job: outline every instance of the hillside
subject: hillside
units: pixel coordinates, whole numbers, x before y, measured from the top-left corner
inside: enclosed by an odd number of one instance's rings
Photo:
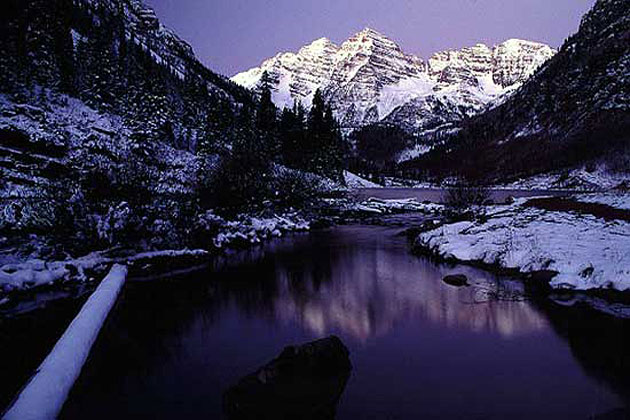
[[[442,146],[412,162],[408,162],[403,166],[408,174],[418,176],[441,177],[460,174],[471,178],[502,181],[560,169],[603,164],[611,171],[628,171],[630,161],[630,0],[598,0],[592,10],[583,18],[578,32],[567,40],[558,53],[532,78],[504,103],[466,122],[457,134],[447,139]]]
[[[137,0],[10,0],[0,22],[0,147],[0,248],[10,260],[18,253],[37,258],[64,258],[64,253],[78,254],[121,244],[142,249],[194,246],[212,247],[220,224],[227,223],[212,212],[221,212],[226,218],[265,210],[270,216],[301,205],[332,182],[321,177],[341,178],[340,158],[336,157],[337,126],[324,104],[298,116],[284,114],[289,120],[280,131],[279,113],[263,91],[252,92],[203,66],[185,41],[160,23],[152,9]]]

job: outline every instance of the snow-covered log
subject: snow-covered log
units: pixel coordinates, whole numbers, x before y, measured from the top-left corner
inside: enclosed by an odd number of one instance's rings
[[[117,264],[113,266],[109,273],[90,297],[71,324],[3,417],[6,420],[22,420],[51,419],[57,417],[75,381],[78,377],[94,342],[98,335],[101,328],[116,300],[125,281],[127,273],[126,266]]]

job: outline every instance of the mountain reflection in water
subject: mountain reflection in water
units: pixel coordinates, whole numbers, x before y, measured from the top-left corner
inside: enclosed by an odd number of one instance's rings
[[[260,302],[264,312],[272,315],[277,321],[296,322],[321,337],[338,330],[362,342],[373,336],[385,334],[398,322],[411,318],[423,318],[445,327],[494,332],[504,336],[525,333],[547,327],[547,321],[527,303],[518,300],[523,291],[520,283],[505,279],[501,281],[491,274],[469,267],[448,268],[409,254],[404,239],[374,241],[374,230],[388,228],[362,227],[346,227],[344,236],[334,232],[317,232],[318,240],[306,236],[292,240],[290,247],[291,258],[283,258],[284,244],[278,243],[270,249],[248,252],[248,262],[264,265],[273,283],[268,290],[248,289],[252,294],[261,293],[261,296],[243,296],[241,285],[229,282],[230,278],[240,282],[240,274],[228,269],[225,281],[213,285],[222,290],[222,294],[251,309],[251,301]],[[472,287],[455,288],[444,284],[439,279],[452,272],[467,274]],[[243,281],[260,281],[260,278],[247,278]],[[501,297],[499,301],[492,297],[497,295]]]
[[[274,241],[262,247],[219,258],[211,269],[166,280],[140,282],[131,279],[102,333],[62,413],[62,418],[105,418],[114,414],[147,418],[221,418],[223,391],[276,356],[285,345],[302,343],[336,333],[349,348],[353,371],[337,409],[337,418],[523,418],[587,418],[626,406],[629,379],[624,337],[628,322],[593,317],[579,308],[561,308],[548,301],[523,301],[521,284],[473,268],[438,265],[426,259],[411,255],[399,228],[368,226],[344,226]],[[453,273],[466,273],[472,286],[457,289],[442,282],[443,276]],[[579,325],[585,319],[592,319],[583,330]]]

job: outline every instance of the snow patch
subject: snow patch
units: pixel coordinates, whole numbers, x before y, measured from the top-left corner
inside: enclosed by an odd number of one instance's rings
[[[353,173],[348,171],[344,171],[344,176],[345,182],[348,188],[352,189],[369,188],[381,188],[382,186],[378,184],[372,182]]]
[[[524,273],[546,270],[558,272],[551,282],[551,287],[583,290],[609,288],[621,291],[630,290],[630,223],[619,220],[610,222],[588,215],[547,211],[535,208],[526,208],[521,205],[528,199],[518,199],[513,205],[492,207],[486,214],[487,220],[483,222],[470,221],[448,224],[419,235],[416,241],[416,245],[444,258],[468,262],[479,262],[517,270]]]

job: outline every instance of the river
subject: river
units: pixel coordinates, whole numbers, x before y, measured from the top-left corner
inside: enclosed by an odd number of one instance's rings
[[[222,419],[222,394],[228,387],[278,355],[285,345],[304,342],[336,333],[350,349],[353,371],[337,407],[337,419],[481,418],[486,419],[585,419],[629,405],[630,362],[625,341],[630,331],[628,322],[598,314],[586,308],[564,308],[549,301],[522,300],[522,284],[468,267],[440,265],[410,253],[400,227],[349,225],[288,237],[216,261],[211,268],[162,280],[131,279],[107,322],[62,412],[62,418],[193,418]],[[448,273],[465,273],[474,285],[457,289],[440,280]]]

